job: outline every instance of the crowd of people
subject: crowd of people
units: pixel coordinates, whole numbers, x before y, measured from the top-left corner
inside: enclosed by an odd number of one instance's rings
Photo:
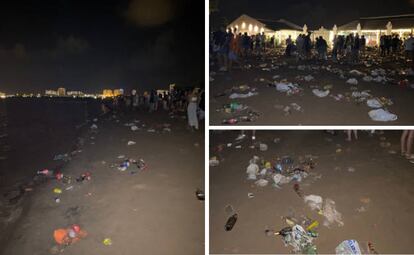
[[[264,32],[251,35],[244,33],[239,33],[236,28],[225,30],[223,26],[221,29],[212,33],[210,44],[210,52],[217,61],[220,71],[231,71],[235,62],[242,67],[240,59],[245,58],[251,55],[260,55],[265,53],[266,49],[275,47],[276,40],[274,36],[267,38]]]
[[[326,39],[321,36],[313,38],[310,32],[306,34],[303,33],[297,36],[294,41],[290,35],[285,41],[285,55],[289,57],[294,56],[299,60],[303,60],[315,58],[322,60],[327,60],[329,47],[331,45],[331,55],[333,61],[345,61],[349,63],[358,63],[366,54],[366,50],[368,45],[367,38],[363,35],[351,33],[347,35],[335,35],[330,45]],[[210,50],[212,58],[217,61],[219,71],[231,71],[235,63],[243,69],[242,60],[251,55],[263,55],[267,50],[275,47],[277,43],[274,36],[269,37],[263,33],[251,34],[238,32],[236,28],[225,30],[223,26],[220,30],[213,32],[210,38]],[[382,35],[379,39],[379,44],[378,51],[381,57],[394,56],[404,52],[411,61],[414,57],[414,39],[412,35],[404,39],[397,34],[393,35]]]
[[[193,89],[178,89],[176,88],[168,92],[157,93],[157,90],[145,91],[144,93],[140,94],[134,89],[129,92],[119,96],[105,98],[102,102],[102,110],[104,114],[113,111],[127,112],[146,111],[153,113],[161,110],[164,111],[174,113],[187,111],[187,116],[189,127],[192,129],[199,130],[199,120],[204,119],[205,99],[204,91],[197,88]]]
[[[353,33],[346,35],[335,35],[332,44],[332,61],[344,60],[350,63],[358,63],[361,57],[365,56],[367,47],[367,40],[364,35],[354,34]],[[296,55],[298,59],[308,59],[312,58],[312,48],[315,47],[316,55],[320,60],[328,60],[328,43],[322,36],[316,37],[314,44],[311,40],[311,35],[309,32],[307,35],[301,34],[297,37],[294,43],[290,36],[286,40],[286,56]],[[413,35],[411,35],[403,41],[398,35],[383,35],[380,37],[379,48],[379,54],[384,57],[387,56],[396,56],[404,51],[409,59],[413,60],[414,40]]]

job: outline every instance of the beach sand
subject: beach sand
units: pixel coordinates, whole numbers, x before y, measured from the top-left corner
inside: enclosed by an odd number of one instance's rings
[[[179,116],[175,119],[169,119],[168,115],[162,112],[151,114],[146,113],[119,115],[115,119],[109,115],[101,118],[95,123],[98,127],[97,132],[93,132],[87,127],[80,137],[83,145],[75,148],[80,151],[67,163],[61,169],[64,174],[72,177],[73,183],[64,184],[56,180],[50,180],[44,183],[32,185],[34,191],[26,192],[13,209],[20,214],[13,221],[13,228],[4,233],[0,254],[49,254],[58,253],[62,248],[64,254],[184,254],[201,254],[204,250],[204,202],[197,200],[195,192],[198,187],[204,190],[204,139],[203,132],[190,132],[186,127],[186,121]],[[57,247],[53,238],[54,229],[67,227],[77,223],[88,233],[87,237],[68,247]],[[111,165],[121,163],[120,155],[136,159],[145,159],[148,169],[131,174],[132,166],[123,173]],[[134,132],[124,124],[139,120],[138,127],[145,123],[146,127]],[[76,178],[86,171],[91,172],[91,181],[75,182]],[[171,132],[161,132],[164,123],[171,123]],[[112,245],[106,246],[102,243],[105,238],[112,239]],[[59,195],[53,193],[53,188],[61,188],[64,192]],[[129,140],[136,141],[135,145],[127,146]],[[60,203],[55,203],[55,197],[60,197]],[[153,127],[157,132],[146,132]],[[38,168],[32,167],[33,175]],[[65,189],[74,186],[69,190]]]
[[[264,152],[248,148],[252,143],[250,137],[241,144],[243,149],[226,148],[221,152],[216,151],[219,144],[233,143],[239,133],[232,131],[214,133],[210,135],[210,156],[218,156],[220,160],[219,166],[210,168],[210,253],[250,253],[257,254],[266,253],[271,254],[290,253],[292,247],[285,247],[280,237],[276,236],[270,237],[265,235],[265,229],[269,228],[278,231],[289,225],[280,217],[289,216],[298,219],[303,215],[320,222],[318,230],[319,236],[314,241],[319,253],[335,253],[335,247],[344,240],[356,239],[364,249],[368,241],[372,242],[379,253],[413,253],[413,237],[414,221],[412,217],[414,210],[414,165],[399,155],[399,131],[389,131],[382,135],[369,136],[367,132],[359,132],[359,141],[345,142],[345,134],[341,131],[335,136],[319,131],[257,131],[256,140],[268,145],[268,150]],[[263,188],[257,187],[253,181],[247,181],[246,169],[251,158],[255,155],[273,161],[276,157],[289,156],[297,161],[299,156],[309,155],[313,156],[316,167],[310,172],[313,174],[299,184],[305,195],[320,195],[323,199],[330,198],[336,202],[336,210],[341,213],[344,226],[340,227],[333,224],[328,228],[323,225],[324,217],[309,208],[293,189],[294,182],[282,185],[280,190],[270,185]],[[230,204],[238,214],[238,219],[232,231],[226,232],[224,226],[228,217],[224,207]],[[278,137],[281,141],[276,144],[272,141]],[[248,193],[253,193],[253,198],[248,198]],[[394,150],[398,154],[389,154]],[[246,131],[247,135],[251,136],[251,132]],[[341,152],[335,152],[340,148]]]
[[[210,83],[210,125],[221,125],[222,121],[241,114],[231,114],[219,111],[224,105],[233,102],[249,106],[251,110],[257,111],[261,115],[253,122],[241,122],[236,125],[365,125],[409,125],[414,123],[414,115],[411,106],[414,97],[412,88],[402,88],[397,85],[389,83],[385,84],[373,82],[364,82],[361,76],[350,75],[348,72],[354,69],[368,73],[377,67],[399,71],[407,68],[399,62],[394,62],[388,59],[381,65],[368,68],[361,64],[353,66],[348,64],[340,65],[329,61],[322,64],[326,66],[337,67],[343,70],[347,79],[340,79],[338,75],[323,70],[317,71],[300,71],[296,69],[298,65],[304,65],[323,66],[315,61],[308,61],[296,62],[295,59],[270,54],[263,58],[257,57],[251,57],[242,63],[251,65],[251,69],[241,70],[236,63],[233,72],[218,72],[216,65],[210,68],[217,73],[211,77],[215,79]],[[394,104],[388,107],[389,111],[397,115],[398,120],[390,122],[379,122],[371,120],[368,113],[372,109],[367,106],[365,102],[361,103],[350,102],[346,100],[336,101],[332,97],[318,98],[311,92],[317,85],[321,89],[327,85],[333,85],[329,95],[338,94],[352,93],[351,85],[346,83],[348,78],[354,78],[358,79],[357,91],[369,90],[374,97],[385,97],[392,100]],[[275,87],[269,87],[268,84],[273,81],[274,75],[279,75],[278,81],[286,79],[290,82],[300,84],[303,89],[302,93],[296,95],[288,96],[284,93],[278,92]],[[243,99],[229,100],[229,93],[222,95],[233,87],[237,87],[246,85],[257,89],[258,95]],[[265,64],[269,68],[272,63],[278,64],[287,61],[288,66],[283,66],[276,70],[265,71],[258,65]],[[301,111],[291,110],[291,114],[285,115],[283,108],[292,104],[295,103],[301,107]],[[413,83],[413,76],[394,75],[387,78],[394,78],[396,82],[407,79]],[[314,80],[307,82],[294,79],[299,75],[312,75]],[[294,66],[295,70],[288,67]]]

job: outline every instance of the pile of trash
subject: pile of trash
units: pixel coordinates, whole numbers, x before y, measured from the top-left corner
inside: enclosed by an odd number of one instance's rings
[[[292,158],[288,156],[278,158],[272,163],[259,158],[258,156],[254,156],[249,162],[249,164],[246,170],[247,180],[255,181],[256,186],[261,187],[266,187],[271,181],[274,188],[281,188],[280,185],[286,184],[292,181],[300,182],[304,179],[308,177],[309,171],[315,167],[312,157],[308,157],[303,161],[296,164]]]
[[[285,116],[292,114],[292,111],[301,112],[303,113],[304,111],[302,107],[296,103],[291,103],[287,105],[276,105],[273,107],[279,110],[283,110]]]
[[[145,130],[149,133],[170,133],[171,131],[171,124],[168,123],[164,123],[156,125],[153,127],[147,128],[147,125],[139,120],[134,120],[133,122],[125,123],[124,126],[129,127],[131,131],[138,131]]]
[[[336,222],[337,226],[342,227],[344,224],[342,220],[342,214],[336,210],[336,206],[334,201],[332,199],[326,198],[324,202],[322,197],[317,195],[306,195],[308,196],[303,196],[304,201],[311,209],[316,211],[321,215],[325,217],[323,225],[329,227]]]
[[[393,101],[391,99],[383,97],[373,97],[367,90],[365,91],[353,91],[351,95],[355,102],[359,103],[366,102],[367,106],[374,109],[369,111],[368,114],[370,118],[374,121],[379,121],[383,122],[394,121],[398,119],[397,115],[396,115],[392,113],[387,110],[387,107],[393,105]]]
[[[300,75],[295,77],[296,80],[309,82],[314,80],[315,79],[312,75],[308,75],[304,76]]]
[[[224,119],[222,122],[222,124],[228,124],[232,125],[243,122],[253,122],[257,120],[257,119],[260,115],[261,114],[257,112],[252,110],[248,110],[244,115],[238,116],[233,117],[228,119]]]
[[[223,105],[223,108],[219,110],[223,110],[226,113],[235,113],[244,111],[250,108],[246,105],[241,104],[236,102],[231,102],[233,103]]]
[[[305,254],[317,254],[317,250],[316,245],[313,244],[313,240],[316,236],[313,235],[311,230],[307,231],[300,225],[296,224],[295,226],[289,227],[284,228],[273,235],[281,236],[285,246],[291,246],[294,253]],[[270,235],[268,230],[266,230],[266,234]]]
[[[277,91],[284,93],[286,93],[288,96],[298,94],[302,91],[302,87],[301,89],[298,84],[290,83],[292,82],[287,82],[287,80],[283,80],[279,82],[277,81],[276,81],[272,84],[269,85],[275,87]]]
[[[123,160],[121,161],[123,162],[111,164],[110,168],[115,168],[115,167],[120,171],[122,172],[127,170],[132,166],[134,165],[137,168],[132,169],[129,173],[134,174],[138,172],[136,171],[146,170],[147,168],[147,166],[144,160],[142,159],[137,160],[130,158],[128,158]]]
[[[251,97],[257,95],[258,95],[258,93],[255,88],[252,88],[247,85],[241,85],[237,87],[234,87],[229,91],[230,95],[229,94],[229,99],[241,99]]]

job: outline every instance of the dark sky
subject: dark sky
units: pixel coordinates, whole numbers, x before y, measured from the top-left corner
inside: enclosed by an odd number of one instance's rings
[[[35,92],[60,86],[70,89],[97,92],[105,88],[133,88],[144,89],[165,87],[172,82],[184,85],[203,85],[204,77],[204,1],[182,0],[89,0],[78,1],[60,0],[24,1],[16,0],[6,0],[0,2],[0,91],[11,93],[20,91]]]
[[[283,18],[302,26],[306,24],[312,29],[321,27],[332,28],[334,24],[341,25],[351,21],[360,17],[371,16],[381,16],[414,13],[414,0],[282,0],[212,0],[218,2],[218,13],[213,13],[210,17],[211,23],[216,29],[225,19],[230,22],[242,14],[246,14],[256,18],[278,19]]]

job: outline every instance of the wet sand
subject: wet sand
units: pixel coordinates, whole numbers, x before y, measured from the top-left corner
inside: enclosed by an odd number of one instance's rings
[[[169,119],[168,114],[160,113],[150,115],[145,113],[122,115],[114,119],[110,116],[97,120],[97,133],[92,133],[89,129],[80,136],[84,141],[79,153],[61,169],[64,174],[71,176],[73,180],[86,171],[92,173],[92,180],[67,184],[52,180],[33,186],[33,191],[25,193],[19,208],[23,208],[22,213],[13,230],[6,233],[8,241],[2,248],[1,254],[50,254],[57,253],[52,231],[78,223],[89,234],[86,238],[70,246],[64,248],[63,254],[135,254],[139,251],[146,254],[201,254],[204,250],[204,203],[196,199],[195,192],[196,188],[204,189],[204,143],[203,132],[191,132],[186,129],[186,121],[179,116],[175,119]],[[110,166],[120,163],[119,155],[137,159],[144,158],[149,170],[133,173],[129,170],[122,172]],[[138,119],[147,127],[134,132],[124,124]],[[60,203],[56,203],[53,189],[58,187],[63,190]],[[171,123],[171,132],[161,133],[163,123]],[[112,246],[105,246],[102,242],[105,238],[112,238]],[[129,140],[135,141],[136,145],[126,146]],[[153,134],[146,131],[151,127],[157,131]],[[73,189],[65,190],[72,185]]]
[[[263,58],[257,57],[251,57],[245,61],[244,65],[249,64],[253,67],[249,69],[241,70],[238,66],[231,72],[218,72],[216,65],[210,68],[216,74],[211,76],[215,80],[210,83],[210,125],[221,125],[222,121],[242,114],[232,114],[217,110],[222,109],[223,105],[235,102],[249,106],[251,110],[259,112],[260,116],[253,122],[241,122],[237,124],[246,126],[259,125],[412,125],[414,121],[414,115],[411,106],[414,99],[414,89],[394,84],[401,80],[407,79],[413,84],[413,76],[397,75],[390,75],[386,76],[396,80],[385,84],[380,83],[363,81],[362,77],[351,75],[348,72],[354,69],[364,72],[369,72],[376,68],[381,68],[399,71],[408,67],[404,64],[394,62],[388,59],[382,64],[367,68],[364,64],[352,65],[347,64],[339,65],[329,60],[323,66],[337,67],[345,71],[346,80],[340,79],[338,75],[324,70],[316,71],[300,71],[296,69],[298,65],[311,65],[322,66],[315,61],[305,61],[297,63],[295,59],[289,58],[273,53]],[[326,85],[333,85],[330,94],[339,94],[352,93],[351,89],[352,85],[346,83],[347,78],[356,78],[359,83],[356,87],[358,91],[369,90],[374,97],[385,97],[390,99],[395,103],[388,107],[389,111],[397,115],[398,120],[390,122],[379,122],[371,120],[368,113],[371,109],[364,103],[357,103],[345,100],[335,101],[332,97],[318,98],[311,92],[317,85],[321,89]],[[300,84],[303,89],[302,93],[290,96],[277,91],[276,88],[267,86],[276,74],[281,76],[277,80],[286,79],[291,82]],[[229,93],[224,96],[219,96],[231,88],[246,85],[257,89],[258,95],[243,99],[229,100]],[[268,69],[273,61],[274,65],[286,61],[288,66],[281,66],[278,70],[264,71],[259,65],[266,63]],[[292,110],[290,115],[286,115],[282,108],[293,103],[299,104],[303,111]],[[299,81],[294,78],[299,75],[305,76],[311,74],[315,79],[311,81]],[[295,70],[288,67],[294,66]]]
[[[298,218],[303,215],[319,221],[321,224],[318,229],[319,237],[314,240],[319,253],[335,253],[335,247],[347,239],[356,239],[364,249],[368,241],[372,242],[379,253],[413,253],[413,237],[414,221],[412,217],[414,210],[414,165],[397,154],[390,154],[389,150],[399,151],[399,131],[389,131],[382,135],[376,134],[371,137],[365,132],[359,132],[359,141],[345,142],[345,135],[342,131],[335,136],[319,131],[257,131],[257,140],[268,145],[269,149],[265,152],[248,148],[252,143],[250,139],[242,143],[243,149],[225,148],[220,154],[216,149],[219,144],[233,143],[239,132],[229,131],[210,134],[210,156],[217,156],[221,159],[218,167],[210,167],[210,253],[289,253],[292,247],[285,247],[280,237],[267,237],[264,231],[266,227],[277,231],[289,225],[280,217],[289,216]],[[263,188],[256,187],[253,182],[246,180],[246,168],[250,159],[255,155],[271,160],[279,156],[290,156],[297,160],[299,156],[303,156],[311,154],[315,157],[316,168],[310,171],[314,173],[299,184],[305,195],[313,194],[332,199],[336,202],[336,209],[342,214],[343,228],[333,225],[329,227],[322,226],[323,217],[309,208],[293,189],[293,182],[283,185],[279,190],[269,185]],[[227,220],[227,215],[224,209],[227,204],[232,205],[239,216],[232,231],[226,233],[224,226]],[[381,146],[381,142],[390,143],[389,147],[385,148]],[[272,143],[275,138],[281,138],[279,144]],[[254,198],[248,198],[248,192],[254,193]],[[363,205],[366,212],[357,212]],[[335,152],[340,147],[342,152]],[[354,167],[354,172],[347,171]],[[385,136],[385,141],[379,140]],[[361,202],[368,199],[368,203]],[[321,175],[320,179],[315,177]]]

